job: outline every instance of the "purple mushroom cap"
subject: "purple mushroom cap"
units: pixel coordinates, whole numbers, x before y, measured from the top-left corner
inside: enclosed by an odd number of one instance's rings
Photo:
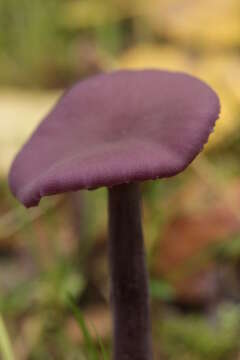
[[[54,108],[41,123],[16,157],[10,170],[9,181],[12,192],[27,207],[37,205],[43,196],[82,189],[91,189],[105,186],[109,187],[119,184],[173,176],[186,168],[202,149],[212,131],[220,110],[218,97],[210,87],[196,78],[183,73],[154,70],[120,71],[95,76],[87,80],[79,82],[64,94]]]

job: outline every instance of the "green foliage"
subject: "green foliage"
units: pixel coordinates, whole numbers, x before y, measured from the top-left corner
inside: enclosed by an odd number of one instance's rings
[[[177,315],[170,317],[163,322],[159,329],[162,339],[162,347],[170,359],[185,359],[185,356],[189,356],[189,359],[196,360],[210,359],[213,360],[222,360],[231,359],[233,355],[239,348],[239,344],[240,326],[239,328],[240,312],[239,307],[231,305],[233,306],[224,306],[220,307],[216,317],[216,319],[208,320],[200,316],[194,315],[183,316]]]
[[[227,241],[225,242],[223,242],[215,248],[215,255],[218,260],[223,261],[228,261],[232,262],[239,261],[240,257],[240,234],[236,234],[236,235]]]
[[[42,286],[42,300],[46,299],[48,303],[58,305],[62,307],[67,304],[69,293],[72,296],[80,295],[85,285],[84,280],[82,274],[78,272],[69,264],[64,262],[60,262],[59,266],[56,266],[51,270],[43,274],[43,275],[40,279]]]
[[[68,66],[66,56],[68,47],[66,35],[61,32],[60,19],[60,5],[62,0],[30,0],[0,0],[0,61],[1,69],[0,82],[16,82],[24,84],[26,81],[31,84],[48,82],[48,77],[53,75],[57,68],[61,68],[66,71]]]
[[[90,360],[108,360],[108,356],[105,349],[103,344],[100,338],[97,335],[97,340],[98,344],[96,344],[91,335],[88,327],[82,313],[78,307],[74,302],[73,298],[69,296],[69,306],[75,318],[82,333],[84,340],[84,344],[86,349],[87,355],[87,359]],[[100,351],[99,353],[99,349],[100,347]],[[93,324],[92,327],[94,327]]]
[[[67,305],[69,294],[75,297],[80,295],[86,285],[82,274],[76,271],[72,265],[62,260],[50,269],[40,274],[37,278],[20,284],[3,296],[0,296],[0,309],[3,313],[14,314],[26,311],[33,306],[36,308],[59,308],[60,312]]]
[[[155,279],[150,279],[150,285],[149,283],[150,289],[150,294],[153,299],[157,299],[167,301],[171,301],[173,300],[175,296],[175,292],[173,287],[167,282],[163,280]]]

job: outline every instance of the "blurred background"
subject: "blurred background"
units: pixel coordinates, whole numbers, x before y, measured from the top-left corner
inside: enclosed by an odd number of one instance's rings
[[[144,226],[150,281],[155,359],[167,360],[235,360],[240,359],[240,147],[240,4],[239,0],[49,0],[0,0],[0,351],[2,360],[40,360],[108,359],[111,352],[111,321],[109,309],[109,288],[108,284],[106,190],[86,191],[42,200],[38,208],[26,210],[11,196],[7,183],[7,176],[10,164],[15,154],[64,89],[76,81],[102,71],[124,68],[162,68],[185,71],[206,80],[218,93],[222,102],[221,117],[203,152],[183,174],[171,179],[143,183]],[[75,307],[69,299],[74,299]]]

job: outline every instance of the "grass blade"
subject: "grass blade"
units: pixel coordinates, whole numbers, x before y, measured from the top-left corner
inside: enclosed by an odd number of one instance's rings
[[[99,346],[101,351],[102,357],[103,360],[108,360],[108,356],[107,354],[101,338],[98,334],[94,325],[94,324],[91,323],[91,325],[96,335]]]
[[[5,360],[15,360],[12,348],[10,339],[1,314],[0,315],[0,351],[2,354],[2,359]]]
[[[69,305],[76,320],[78,324],[80,329],[81,329],[84,340],[88,353],[88,358],[91,360],[99,360],[99,357],[97,348],[88,329],[87,325],[83,316],[82,313],[74,302],[72,298],[70,296],[69,301]]]

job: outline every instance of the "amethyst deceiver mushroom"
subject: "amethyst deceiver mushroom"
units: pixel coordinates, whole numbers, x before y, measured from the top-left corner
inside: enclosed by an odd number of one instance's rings
[[[104,186],[108,188],[111,286],[111,297],[114,316],[114,360],[152,360],[152,352],[148,286],[141,222],[141,213],[139,181],[169,177],[177,174],[185,169],[203,148],[219,114],[219,101],[215,92],[202,81],[183,73],[154,70],[143,71],[120,71],[99,75],[78,83],[63,95],[54,108],[40,124],[14,161],[10,171],[9,181],[12,192],[26,207],[36,206],[43,196],[83,189],[93,189]]]

